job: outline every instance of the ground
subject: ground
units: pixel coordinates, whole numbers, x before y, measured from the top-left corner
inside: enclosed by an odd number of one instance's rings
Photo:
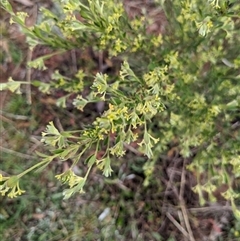
[[[224,185],[215,191],[216,203],[207,202],[204,206],[200,206],[198,196],[192,189],[196,183],[196,176],[185,168],[192,160],[182,158],[174,144],[169,146],[169,150],[158,159],[149,185],[144,185],[145,177],[143,167],[147,158],[134,152],[131,147],[127,147],[127,155],[113,164],[114,174],[109,178],[104,178],[97,169],[93,169],[85,190],[85,194],[75,196],[69,200],[62,200],[62,191],[64,187],[53,177],[57,174],[68,168],[70,163],[57,160],[41,172],[34,172],[24,177],[21,184],[26,190],[25,194],[15,199],[0,196],[0,235],[3,241],[20,240],[50,240],[54,241],[67,240],[147,240],[182,241],[187,240],[196,241],[239,240],[238,233],[240,224],[234,218],[230,205],[220,194],[225,191]],[[58,129],[71,130],[81,129],[83,125],[90,123],[104,110],[105,106],[101,103],[86,106],[84,113],[74,109],[71,103],[67,103],[67,107],[63,109],[56,106],[56,100],[66,94],[60,90],[50,94],[44,94],[32,87],[31,92],[31,105],[28,104],[29,89],[23,90],[23,95],[16,95],[7,91],[1,92],[0,99],[1,110],[0,114],[1,122],[1,145],[0,172],[4,174],[16,174],[39,161],[35,151],[46,151],[41,141],[41,133],[49,122],[53,120]],[[39,79],[44,82],[48,82],[54,70],[59,69],[60,73],[72,76],[80,66],[94,74],[99,71],[113,74],[119,70],[121,59],[108,57],[107,50],[98,54],[90,47],[84,51],[77,49],[52,57],[46,62],[47,70],[43,71],[31,70],[31,79]],[[25,42],[25,38],[16,25],[8,25],[9,15],[1,12],[1,52],[0,81],[5,83],[11,75],[13,79],[24,80],[28,74],[26,63],[29,58],[29,50]],[[151,32],[164,32],[164,27],[167,23],[164,15],[153,8],[148,7],[149,14],[155,16],[156,22],[147,30]],[[29,25],[34,24],[36,11],[34,4],[28,0],[12,1],[15,9],[30,12]],[[126,1],[124,3],[130,17],[139,14],[139,10],[147,1]],[[40,46],[35,48],[31,55],[32,59],[52,51],[46,47]],[[79,175],[85,169],[84,164],[79,164],[75,171]],[[42,0],[38,3],[47,7],[51,7],[51,2]]]

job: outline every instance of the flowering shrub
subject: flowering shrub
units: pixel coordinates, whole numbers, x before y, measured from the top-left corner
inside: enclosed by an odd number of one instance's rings
[[[110,78],[107,74],[97,73],[93,80],[90,93],[86,96],[81,95],[87,86],[85,79],[87,75],[80,69],[70,85],[67,77],[55,72],[50,83],[42,83],[40,79],[30,82],[44,93],[50,93],[55,88],[63,89],[69,94],[61,98],[58,103],[63,109],[70,93],[77,93],[77,97],[72,102],[73,106],[82,111],[88,103],[104,101],[109,108],[89,126],[79,131],[59,131],[51,121],[42,134],[42,141],[51,153],[50,155],[38,153],[42,161],[19,175],[12,177],[1,177],[0,193],[12,197],[24,193],[19,187],[19,178],[31,170],[44,167],[57,158],[64,161],[70,158],[73,162],[71,168],[55,178],[70,187],[64,191],[64,198],[68,198],[75,193],[82,192],[88,176],[93,166],[97,166],[107,178],[112,173],[111,162],[125,155],[126,145],[138,141],[138,151],[143,153],[148,159],[144,168],[146,177],[145,186],[151,181],[151,174],[154,169],[154,164],[161,154],[167,151],[168,145],[173,142],[183,158],[192,160],[187,169],[195,172],[198,177],[204,172],[209,176],[206,184],[199,183],[194,189],[199,195],[203,205],[202,191],[206,191],[213,200],[212,192],[222,183],[226,183],[230,186],[223,196],[231,201],[234,209],[234,200],[240,196],[232,187],[232,179],[240,176],[240,138],[239,129],[240,77],[239,73],[240,63],[240,37],[239,33],[240,21],[240,7],[237,0],[227,1],[223,0],[215,1],[196,0],[192,1],[155,1],[156,7],[159,7],[166,18],[165,32],[152,32],[146,31],[155,20],[143,13],[135,18],[129,18],[121,1],[113,0],[92,1],[64,0],[55,1],[56,10],[40,8],[40,21],[32,27],[26,27],[25,23],[26,13],[13,13],[10,3],[6,0],[2,3],[4,9],[10,13],[12,23],[17,23],[27,38],[27,42],[32,50],[37,45],[46,45],[58,51],[54,54],[71,49],[92,46],[97,51],[108,50],[111,56],[116,56],[122,59],[122,64],[118,75]],[[10,79],[8,83],[1,84],[1,89],[8,89],[14,92],[20,92],[21,85],[30,83]],[[52,55],[47,55],[29,62],[27,66],[42,70],[46,68],[44,61]],[[73,171],[74,166],[80,161],[85,163],[88,168],[84,177],[77,176]],[[101,150],[105,153],[100,158],[98,154]],[[236,215],[240,215],[239,211],[235,210]]]

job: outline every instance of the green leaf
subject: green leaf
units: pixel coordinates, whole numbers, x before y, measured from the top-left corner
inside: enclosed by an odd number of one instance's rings
[[[230,102],[226,105],[226,109],[233,110],[237,110],[239,106],[239,104],[237,100],[234,100]]]
[[[40,57],[36,59],[29,62],[28,63],[28,67],[37,69],[42,70],[46,70],[47,68],[44,63],[44,57]]]
[[[15,81],[10,77],[7,83],[0,83],[0,91],[7,90],[9,90],[14,93],[14,92],[18,94],[21,94],[20,88],[21,84],[27,84],[27,82],[17,81]]]
[[[19,181],[19,177],[17,176],[11,176],[7,181],[6,183],[9,188],[12,188],[17,185],[18,181]]]
[[[59,132],[54,125],[52,121],[50,122],[48,123],[50,124],[48,124],[45,132],[42,132],[43,137],[44,136],[49,135],[58,135],[59,137],[60,133]]]
[[[65,189],[63,192],[64,199],[63,197],[64,201],[65,200],[70,198],[75,192],[73,188],[69,189]]]
[[[82,178],[78,179],[79,183],[77,184],[78,185],[74,187],[69,189],[65,189],[63,192],[64,198],[63,198],[64,200],[68,199],[73,195],[78,192],[80,193],[84,193],[83,188],[85,184],[86,180],[85,178]]]
[[[66,108],[66,99],[70,96],[68,95],[62,97],[58,99],[57,98],[56,105],[59,107]]]
[[[41,152],[36,151],[36,154],[41,157],[44,158],[46,158],[50,156],[43,153],[39,153]]]
[[[97,165],[99,169],[103,171],[103,175],[106,175],[104,176],[109,177],[113,171],[111,168],[110,163],[111,165],[111,161],[108,155],[106,158],[99,160],[97,160]]]
[[[39,90],[44,93],[49,94],[50,94],[50,92],[51,84],[42,82],[37,80],[33,81],[32,80],[31,84],[36,87],[38,87]]]
[[[87,104],[89,103],[88,100],[84,99],[82,96],[78,95],[77,98],[76,97],[73,101],[73,105],[78,109],[82,111],[83,111],[83,109],[86,105]]]
[[[93,166],[95,164],[96,160],[96,155],[94,154],[92,155],[90,155],[86,160],[87,165],[88,163],[88,167]]]
[[[47,159],[41,162],[43,162],[42,166],[39,167],[34,170],[34,172],[39,173],[37,172],[42,172],[50,163],[54,158],[55,156],[52,158],[47,157],[49,158],[45,158]]]
[[[7,12],[12,13],[13,13],[12,7],[8,0],[2,0],[1,3],[3,7]]]
[[[240,220],[240,211],[237,207],[234,201],[233,202],[233,198],[231,201],[233,213],[237,220]]]

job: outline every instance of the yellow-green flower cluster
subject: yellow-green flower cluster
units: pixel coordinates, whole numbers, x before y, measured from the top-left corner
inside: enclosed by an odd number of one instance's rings
[[[188,103],[188,106],[194,111],[196,111],[201,110],[201,109],[206,107],[206,101],[204,96],[202,95],[200,95],[196,93],[195,96],[195,98],[191,101]]]
[[[137,33],[142,26],[143,26],[146,21],[146,20],[145,16],[141,16],[140,18],[135,18],[130,22],[132,29],[134,29]]]
[[[111,55],[113,56],[117,56],[117,54],[122,52],[123,51],[127,49],[127,47],[125,43],[119,38],[114,42],[113,49],[109,50],[111,51]]]
[[[220,0],[208,0],[212,6],[214,6],[216,8],[220,8],[219,1]]]
[[[121,157],[125,155],[126,150],[124,149],[124,145],[122,141],[119,141],[118,143],[109,149],[111,154],[114,155],[119,156],[117,157]]]
[[[25,191],[21,189],[20,190],[19,181],[19,177],[17,176],[7,177],[3,177],[1,173],[0,176],[0,192],[2,196],[5,196],[7,192],[7,196],[11,198],[17,197],[18,195],[22,195]]]
[[[103,101],[105,97],[105,96],[108,86],[107,79],[107,75],[105,74],[97,73],[96,77],[92,86],[93,89],[96,89],[96,91],[95,95],[101,94],[102,96]]]
[[[179,69],[181,67],[180,63],[178,59],[179,54],[176,50],[176,52],[171,51],[165,58],[164,60],[168,63],[169,67],[169,69]]]
[[[123,3],[119,3],[111,7],[111,12],[109,12],[107,17],[104,22],[104,29],[102,34],[100,38],[100,48],[104,48],[108,47],[110,55],[115,56],[128,48],[125,40],[122,35],[118,34],[122,32],[122,25],[120,22],[120,18],[123,14],[124,12]],[[107,3],[106,5],[107,9],[110,8]],[[109,45],[111,46],[109,49]],[[102,17],[105,18],[105,16]]]
[[[128,145],[129,144],[132,142],[136,141],[138,138],[138,133],[135,133],[129,129],[127,132],[126,134],[125,132],[125,141]],[[143,122],[142,123],[143,125]]]
[[[157,95],[153,96],[148,96],[143,99],[143,101],[138,103],[136,107],[136,111],[140,113],[138,114],[143,114],[147,119],[151,118],[158,113],[161,109],[162,111],[163,107],[160,100],[160,97]]]
[[[160,83],[166,82],[167,78],[167,76],[168,66],[166,65],[162,67],[153,68],[155,69],[144,74],[143,78],[148,87],[151,87],[155,85],[153,84]]]
[[[144,124],[144,120],[143,122],[137,113],[136,114],[136,109],[135,109],[130,113],[129,118],[131,122],[131,124],[134,130],[135,129],[136,129],[138,125],[140,125]]]
[[[65,172],[61,174],[54,176],[64,184],[67,184],[72,188],[77,185],[84,180],[84,178],[76,175],[71,169],[70,169]]]
[[[211,32],[211,30],[213,26],[213,22],[212,22],[210,17],[206,17],[203,21],[197,23],[196,21],[197,28],[199,29],[199,35],[200,33],[203,37],[204,36],[210,32]]]
[[[127,106],[121,107],[110,104],[109,105],[109,110],[104,113],[103,116],[104,119],[108,120],[108,121],[110,124],[111,128],[111,132],[116,132],[117,128],[116,124],[115,126],[115,121],[120,120],[120,122],[124,124],[124,121],[129,119],[128,110]],[[101,121],[100,118],[99,121]]]
[[[233,171],[236,175],[237,173],[238,178],[240,175],[240,155],[235,155],[237,156],[233,156],[230,160],[231,161],[228,160],[230,164],[231,164],[233,168]]]
[[[83,188],[85,184],[86,180],[86,177],[83,177],[85,178],[75,175],[74,172],[71,170],[69,170],[61,174],[54,176],[64,184],[68,184],[70,188],[63,191],[64,199],[66,199],[70,198],[73,194],[78,193],[76,192],[82,193],[84,192]]]
[[[97,118],[97,119],[93,124],[95,128],[88,129],[83,132],[83,136],[84,138],[88,138],[93,141],[100,140],[104,140],[104,137],[107,132],[106,129],[103,129],[98,126],[99,120],[101,118]]]
[[[87,28],[82,22],[78,21],[74,15],[70,14],[68,15],[67,15],[65,19],[62,20],[57,22],[57,26],[61,29],[61,32],[66,39],[69,39],[73,37],[74,33],[76,38],[77,31],[82,30]]]
[[[25,22],[25,20],[28,16],[29,15],[25,12],[17,12],[15,16],[12,16],[10,20],[10,24],[17,23],[19,23],[24,24]]]
[[[212,116],[217,116],[221,111],[221,110],[220,106],[216,105],[214,105],[210,106],[210,108],[208,110],[209,115]]]
[[[106,175],[104,176],[109,177],[111,174],[113,170],[112,169],[110,165],[111,163],[110,157],[108,155],[107,157],[99,160],[97,160],[97,167],[101,170],[103,171],[103,175]]]
[[[141,146],[141,150],[146,156],[147,154],[148,158],[152,158],[153,156],[152,148],[157,142],[158,144],[159,139],[158,138],[154,138],[153,136],[149,134],[147,130],[145,128],[143,140],[139,143],[140,148]]]
[[[195,4],[193,2],[189,1],[181,1],[181,13],[177,18],[178,22],[182,23],[182,24],[187,21],[191,22],[196,20],[197,14],[195,12]]]
[[[156,47],[160,46],[163,42],[162,35],[160,34],[156,36],[155,35],[152,39],[151,37],[151,43],[152,43],[154,47]]]
[[[63,6],[63,12],[66,13],[71,13],[77,9],[81,8],[80,7],[80,2],[78,1],[66,1],[64,5]]]
[[[114,28],[118,27],[119,23],[119,19],[122,15],[123,10],[122,7],[123,6],[120,6],[118,11],[113,14],[110,16],[108,16],[108,22],[107,20],[108,26],[105,31],[106,31],[106,34],[110,34]]]
[[[136,52],[138,50],[143,46],[144,42],[144,36],[142,34],[138,34],[134,39],[133,42],[132,46],[133,46],[131,50],[132,52]]]

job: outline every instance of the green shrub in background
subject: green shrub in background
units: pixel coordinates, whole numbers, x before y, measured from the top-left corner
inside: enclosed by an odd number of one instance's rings
[[[32,50],[37,45],[44,45],[56,50],[55,54],[71,49],[93,47],[94,51],[108,50],[111,56],[116,56],[122,60],[121,68],[118,74],[110,78],[107,74],[99,73],[92,77],[92,84],[85,80],[90,77],[80,69],[72,80],[56,71],[53,75],[50,83],[43,83],[39,80],[32,80],[31,84],[43,92],[50,94],[55,89],[60,89],[68,93],[57,101],[59,108],[65,108],[67,100],[72,93],[79,94],[72,102],[73,106],[82,111],[88,103],[104,101],[108,108],[103,114],[82,130],[60,132],[51,121],[42,134],[42,141],[46,146],[50,154],[37,153],[42,161],[19,175],[8,177],[0,175],[0,191],[2,195],[14,197],[23,193],[19,186],[19,179],[30,171],[44,168],[56,158],[65,161],[69,159],[73,160],[71,168],[55,177],[70,187],[63,192],[65,199],[76,193],[82,192],[91,169],[96,165],[107,178],[112,174],[111,163],[125,155],[127,145],[137,141],[139,146],[138,150],[148,158],[144,167],[146,179],[145,185],[149,184],[156,160],[166,151],[171,143],[175,144],[183,158],[192,160],[188,169],[196,173],[200,181],[194,188],[199,195],[202,205],[204,201],[202,191],[208,192],[211,199],[215,199],[212,194],[222,183],[228,184],[229,188],[224,194],[225,198],[231,201],[236,216],[240,217],[240,213],[236,208],[234,200],[240,195],[232,186],[233,179],[239,178],[240,172],[240,108],[240,33],[240,5],[237,0],[227,1],[205,1],[201,0],[183,1],[155,1],[156,6],[162,10],[166,18],[164,33],[152,33],[147,30],[153,20],[145,14],[129,19],[120,0],[100,1],[57,0],[52,11],[41,7],[37,23],[30,28],[25,25],[26,13],[13,13],[10,3],[6,0],[1,2],[4,9],[11,14],[11,21],[18,24],[27,38],[27,42]],[[8,83],[1,84],[1,90],[8,89],[14,92],[21,92],[21,85],[30,83],[10,79]],[[45,69],[44,61],[53,55],[47,55],[29,62],[29,68]],[[85,176],[77,176],[72,169],[79,162],[85,162],[87,169]],[[200,180],[201,173],[207,173],[207,182],[203,184]],[[81,94],[87,89],[89,90],[87,96]],[[99,158],[99,151],[105,153]]]

